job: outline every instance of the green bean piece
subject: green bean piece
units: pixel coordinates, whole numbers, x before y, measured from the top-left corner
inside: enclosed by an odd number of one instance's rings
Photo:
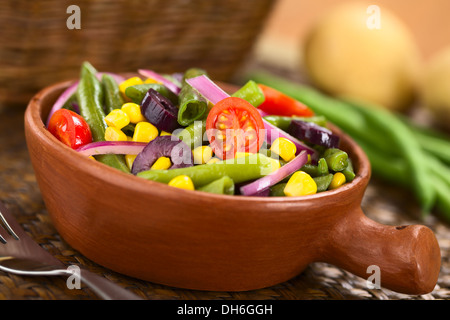
[[[274,197],[283,197],[285,196],[284,191],[284,189],[287,183],[279,183],[271,187],[270,188],[270,192],[269,196]]]
[[[312,164],[305,164],[300,170],[305,172],[311,176],[311,177],[315,177],[319,176],[319,171],[317,166]]]
[[[114,78],[109,74],[103,74],[101,82],[103,87],[104,95],[105,114],[109,114],[112,110],[121,108],[125,101],[119,89],[119,86]]]
[[[175,130],[172,134],[177,137],[184,142],[193,149],[203,144],[203,138],[205,134],[206,130],[206,120],[201,121],[197,120],[192,123],[186,128],[180,129]]]
[[[293,119],[294,120],[298,120],[308,122],[312,122],[323,127],[327,127],[328,123],[325,117],[323,116],[302,117],[298,117],[294,116],[293,117],[283,116],[270,115],[268,116],[263,117],[263,118],[270,123],[275,126],[284,131],[288,131],[290,125]]]
[[[313,177],[313,179],[316,183],[317,187],[317,192],[322,192],[328,190],[328,188],[331,183],[333,178],[333,174],[330,173],[328,174],[316,177]]]
[[[63,109],[67,109],[76,112],[75,107],[74,109],[74,104],[78,105],[78,103],[77,94],[75,93],[74,92],[64,104],[62,107]]]
[[[141,84],[127,87],[125,90],[125,95],[133,102],[139,105],[141,104],[143,99],[149,90],[149,89],[153,89],[167,98],[176,105],[178,105],[178,96],[167,88],[167,87],[161,84],[157,83],[150,83],[146,84]]]
[[[284,131],[287,131],[293,119],[293,118],[285,116],[279,116],[269,115],[271,116],[267,116],[263,117],[266,121],[280,129]]]
[[[275,154],[273,154],[271,150],[266,148],[260,148],[258,152],[259,153],[260,153],[268,157],[272,157],[273,155],[277,160],[279,157],[279,156]]]
[[[202,191],[210,193],[219,194],[234,195],[235,189],[235,185],[233,179],[227,176],[223,177],[213,181],[210,183],[202,187],[197,189],[198,191]]]
[[[291,117],[295,120],[298,120],[306,122],[312,122],[322,127],[324,127],[326,128],[328,124],[328,122],[325,116],[321,115],[314,115],[316,116],[308,117],[301,117],[295,116]]]
[[[80,112],[81,116],[84,118],[91,128],[93,139],[95,141],[103,141],[106,125],[104,120],[105,114],[103,110],[103,100],[104,96],[101,84],[91,70],[90,64],[86,62],[82,65],[81,76],[77,91],[77,98],[79,102]]]
[[[355,177],[356,175],[354,171],[352,160],[349,157],[348,160],[348,164],[346,168],[345,168],[341,171],[344,175],[346,179],[347,183],[348,182],[352,181]]]
[[[335,148],[328,148],[324,153],[324,159],[325,159],[329,169],[336,172],[344,170],[348,165],[348,155],[345,151]]]
[[[132,137],[133,135],[135,130],[136,124],[132,123],[130,123],[121,129],[127,136]]]
[[[317,173],[319,176],[328,175],[329,173],[328,166],[327,162],[325,158],[321,158],[318,160],[317,169]]]
[[[206,71],[198,68],[189,68],[184,74],[180,93],[178,99],[179,108],[178,117],[178,123],[183,126],[187,126],[197,120],[201,119],[206,112],[208,103],[206,99],[196,90],[184,80],[188,79],[203,75],[207,75]]]
[[[257,107],[263,103],[265,99],[265,97],[262,91],[259,87],[255,81],[249,80],[248,82],[234,93],[231,95],[234,97],[238,97],[244,99],[255,107]]]
[[[105,141],[105,131],[107,126],[105,120],[104,121],[105,115],[103,108],[103,104],[104,92],[100,81],[96,77],[95,73],[92,72],[93,68],[88,62],[82,64],[81,77],[77,91],[77,97],[79,104],[80,112],[81,116],[85,119],[91,129],[93,141]],[[98,161],[127,173],[130,172],[123,155],[108,155],[96,155],[95,157]]]
[[[191,178],[196,188],[200,188],[224,176],[228,176],[233,180],[235,184],[258,179],[268,174],[272,171],[272,163],[270,159],[260,154],[253,154],[248,156],[235,159],[231,159],[217,162],[217,163],[193,166],[185,168],[180,168],[165,170],[149,170],[140,172],[136,175],[142,178],[167,184],[170,180],[180,175],[186,175]]]

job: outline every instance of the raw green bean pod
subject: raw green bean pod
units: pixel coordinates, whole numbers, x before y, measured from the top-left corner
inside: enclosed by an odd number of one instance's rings
[[[103,74],[101,82],[103,87],[104,94],[104,98],[105,114],[109,114],[112,110],[121,108],[125,101],[119,89],[119,86],[114,78],[109,74]]]
[[[398,157],[393,157],[385,155],[381,152],[375,147],[360,139],[356,138],[354,139],[358,144],[364,151],[369,159],[371,165],[371,169],[374,174],[382,178],[387,181],[394,183],[401,186],[411,188],[411,179],[407,171],[407,167],[404,160]]]
[[[433,206],[436,195],[426,169],[426,159],[423,150],[412,132],[402,121],[389,111],[383,108],[374,106],[364,103],[352,101],[347,102],[358,109],[365,115],[369,124],[378,131],[384,134],[384,140],[389,141],[393,146],[401,154],[407,165],[413,180],[412,186],[415,194],[419,200],[424,214],[429,213]]]
[[[198,68],[191,68],[186,71],[184,75],[182,83],[181,90],[179,94],[179,104],[178,119],[178,123],[183,126],[187,126],[203,117],[207,110],[208,103],[206,99],[196,90],[184,80],[203,75],[207,75],[206,71]]]
[[[93,68],[89,63],[85,62],[82,66],[81,73],[81,77],[77,91],[77,98],[79,103],[80,113],[82,117],[87,121],[92,133],[93,141],[105,141],[105,131],[107,126],[105,120],[105,113],[103,109],[103,103],[104,93],[101,83],[97,78],[93,70]],[[130,172],[123,155],[99,155],[95,157],[98,161],[127,173]]]
[[[233,179],[227,176],[223,177],[213,181],[210,183],[202,187],[197,189],[197,190],[206,192],[210,193],[219,194],[234,195],[235,189],[235,185]]]
[[[440,136],[429,131],[419,129],[415,128],[413,132],[417,140],[425,152],[427,152],[433,155],[450,166],[450,138],[443,137],[445,136]]]
[[[447,219],[445,220],[450,220],[450,198],[449,196],[450,192],[450,188],[445,182],[441,180],[439,176],[435,175],[432,178],[436,193],[436,206],[439,213],[443,215],[443,217]]]

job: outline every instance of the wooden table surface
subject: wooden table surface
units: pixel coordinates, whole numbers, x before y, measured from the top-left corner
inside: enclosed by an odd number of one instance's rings
[[[245,292],[214,292],[178,289],[127,277],[104,268],[86,258],[74,250],[58,235],[51,222],[42,199],[28,154],[24,133],[23,119],[25,106],[21,107],[5,108],[0,111],[0,199],[11,211],[30,235],[42,246],[67,265],[81,265],[134,292],[145,299],[182,300],[260,300],[264,299],[291,300],[310,300],[314,299],[343,300],[363,299],[367,300],[398,299],[418,300],[429,299],[450,299],[450,226],[431,216],[425,222],[418,219],[419,211],[408,192],[394,187],[372,178],[363,200],[363,209],[367,216],[381,223],[396,225],[423,223],[427,225],[435,232],[441,248],[442,260],[441,273],[434,291],[423,296],[409,296],[383,289],[367,289],[366,281],[332,265],[321,263],[313,263],[302,273],[289,281],[267,288]],[[65,278],[26,277],[0,272],[0,299],[85,300],[98,298],[85,286],[78,290],[67,289]]]

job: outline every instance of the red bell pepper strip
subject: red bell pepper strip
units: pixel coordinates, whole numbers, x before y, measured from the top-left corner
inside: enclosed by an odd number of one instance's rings
[[[258,106],[258,109],[263,111],[268,114],[282,116],[292,116],[309,117],[314,116],[314,112],[310,108],[299,101],[279,91],[268,86],[261,84],[257,84],[263,92],[265,97],[264,102]]]

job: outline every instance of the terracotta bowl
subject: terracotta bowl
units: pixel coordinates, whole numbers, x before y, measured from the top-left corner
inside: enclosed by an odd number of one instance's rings
[[[93,161],[60,143],[45,129],[44,122],[53,103],[70,82],[64,82],[45,88],[31,100],[25,114],[25,130],[28,149],[42,195],[51,218],[58,232],[74,249],[99,264],[122,274],[157,283],[182,288],[219,291],[240,291],[262,288],[286,281],[298,275],[312,262],[328,262],[366,279],[376,271],[382,287],[408,294],[422,294],[432,291],[437,281],[440,268],[440,251],[436,238],[430,229],[422,225],[396,226],[382,225],[367,218],[361,210],[361,201],[370,178],[370,165],[365,154],[349,137],[336,130],[342,137],[341,147],[348,152],[354,163],[357,176],[354,181],[336,190],[309,196],[290,198],[269,198],[217,195],[179,189],[124,173]]]

